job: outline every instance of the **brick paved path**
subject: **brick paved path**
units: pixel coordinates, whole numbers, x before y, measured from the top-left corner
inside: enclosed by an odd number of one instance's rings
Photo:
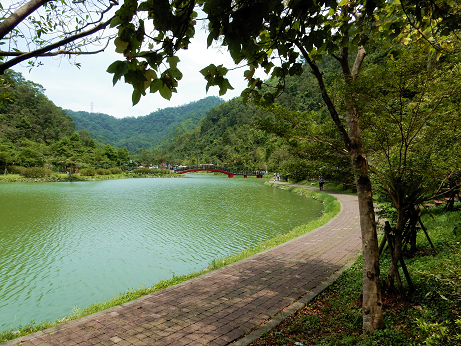
[[[337,197],[343,206],[340,213],[328,223],[309,233],[276,247],[210,273],[139,299],[56,327],[8,342],[2,345],[64,345],[68,346],[105,345],[123,346],[128,345],[226,345],[240,339],[235,344],[240,345],[246,344],[272,326],[274,321],[283,317],[282,310],[286,313],[300,308],[299,300],[306,300],[306,292],[314,290],[309,296],[315,295],[320,284],[339,271],[361,248],[357,197],[329,192]],[[240,338],[252,330],[257,330],[244,339]]]

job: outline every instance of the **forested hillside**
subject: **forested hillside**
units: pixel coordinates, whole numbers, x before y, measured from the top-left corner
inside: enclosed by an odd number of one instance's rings
[[[1,86],[3,98],[0,103],[0,139],[16,144],[26,139],[31,141],[49,144],[60,139],[61,137],[71,135],[74,131],[75,125],[71,118],[67,116],[63,110],[58,107],[43,94],[43,86],[24,79],[20,73],[9,70],[3,75],[3,82]]]
[[[126,165],[130,159],[127,148],[116,149],[112,146],[96,143],[86,130],[75,131],[75,125],[71,117],[67,116],[65,112],[45,96],[43,86],[24,79],[21,74],[8,69],[1,78],[0,111],[0,173],[19,173],[23,174],[27,171],[35,176],[49,175],[53,172],[75,172],[82,168],[107,168]]]
[[[453,187],[461,173],[458,147],[460,140],[458,129],[460,125],[459,100],[460,83],[456,76],[460,73],[459,55],[446,56],[438,62],[427,63],[429,56],[416,46],[370,51],[360,78],[355,82],[354,91],[362,114],[361,123],[365,148],[376,185],[386,191],[395,189],[395,194],[407,194],[409,190],[416,189],[415,196],[421,199],[428,199],[432,193]],[[195,129],[182,134],[177,134],[172,142],[163,142],[155,152],[143,153],[144,160],[167,161],[189,165],[200,163],[211,163],[249,170],[279,171],[295,180],[322,176],[351,186],[355,185],[350,165],[350,159],[318,89],[317,81],[305,65],[303,75],[285,78],[285,92],[277,99],[277,104],[268,108],[258,108],[251,103],[243,104],[241,97],[229,101],[210,111]],[[339,112],[345,112],[344,95],[346,91],[334,58],[329,58],[322,61],[323,76],[332,97],[338,105]],[[270,88],[272,82],[267,80],[265,88]]]
[[[85,130],[89,132],[92,137],[99,142],[109,144],[117,148],[125,147],[131,151],[135,151],[141,148],[150,148],[157,145],[164,139],[174,132],[181,133],[192,129],[196,127],[201,119],[205,116],[206,112],[222,103],[222,99],[210,96],[204,99],[181,106],[177,107],[171,107],[155,111],[146,116],[121,118],[121,119],[105,114],[79,111],[66,110],[67,115],[71,117],[75,123],[77,130]]]
[[[127,146],[133,151],[143,147],[150,148],[162,140],[166,140],[195,128],[207,111],[223,102],[221,98],[211,97],[179,107],[158,110],[144,117],[119,119],[103,114],[93,114],[82,112],[65,111],[58,107],[44,95],[44,90],[41,85],[25,80],[20,73],[9,70],[2,76],[0,87],[0,172],[24,173],[26,169],[34,169],[34,174],[49,175],[53,172],[78,172],[82,169],[97,169],[107,173],[107,169],[117,167],[127,169],[131,158]],[[156,162],[149,159],[145,166]]]
[[[261,109],[250,103],[244,104],[242,98],[238,97],[211,110],[195,129],[181,134],[176,134],[173,141],[162,142],[157,150],[151,156],[144,154],[145,160],[170,161],[179,164],[193,165],[197,163],[212,163],[238,169],[279,171],[285,176],[296,180],[323,175],[329,176],[347,184],[352,184],[353,180],[350,171],[348,158],[336,151],[328,151],[325,146],[300,137],[294,138],[288,130],[292,127],[291,123],[278,121],[272,109]],[[312,74],[306,69],[302,75],[291,77],[286,80],[286,90],[277,100],[279,105],[287,112],[293,112],[306,118],[296,126],[305,128],[314,127],[327,131],[325,136],[333,140],[338,140],[330,119],[326,114],[321,96],[314,82]],[[332,84],[335,79],[335,71],[331,68],[327,75]],[[332,63],[329,58],[323,64],[328,67]]]

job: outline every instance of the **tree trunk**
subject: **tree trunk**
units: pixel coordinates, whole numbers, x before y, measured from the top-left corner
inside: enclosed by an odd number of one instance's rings
[[[363,152],[356,107],[351,102],[348,106],[347,122],[349,137],[351,141],[350,155],[355,174],[359,205],[360,220],[362,239],[363,271],[363,330],[367,332],[372,332],[377,329],[382,329],[384,325],[382,311],[382,304],[379,259],[379,249],[377,235],[371,184],[368,171],[368,164]]]
[[[345,102],[346,106],[346,119],[350,144],[349,151],[355,176],[358,196],[362,242],[363,268],[363,331],[372,333],[377,329],[385,328],[383,320],[379,257],[379,250],[372,193],[371,183],[368,170],[368,164],[364,152],[361,139],[359,124],[359,113],[357,105],[355,103],[353,94],[346,94]],[[359,48],[352,70],[350,70],[349,59],[349,53],[347,48],[343,48],[339,60],[347,86],[349,86],[351,81],[356,77],[360,70],[361,65],[365,57],[365,49]]]
[[[417,225],[419,220],[419,216],[420,212],[418,207],[416,206],[411,206],[409,209],[410,213],[409,228],[409,243],[410,245],[409,256],[412,257],[416,254],[417,250],[417,243],[416,245],[417,237]]]
[[[454,189],[451,193],[449,200],[447,202],[446,206],[446,210],[453,211],[454,209],[454,205],[455,197],[458,196],[459,196],[459,189]]]
[[[384,326],[382,310],[381,284],[380,279],[379,252],[372,193],[371,184],[368,171],[368,164],[364,153],[360,134],[358,114],[358,109],[353,100],[353,95],[346,96],[347,120],[347,132],[328,93],[321,73],[316,63],[312,61],[302,45],[298,46],[317,80],[325,103],[350,155],[355,176],[358,195],[360,222],[362,238],[363,272],[363,330],[367,333],[372,333],[377,329],[382,329]],[[358,74],[365,55],[365,49],[359,49],[352,71],[349,65],[347,48],[343,48],[339,61],[347,84]]]

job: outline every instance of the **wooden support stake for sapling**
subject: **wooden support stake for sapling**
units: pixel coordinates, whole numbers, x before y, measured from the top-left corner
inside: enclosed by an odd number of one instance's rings
[[[379,248],[379,257],[380,257],[383,251],[387,241],[387,235],[385,232],[384,235],[381,241]],[[388,223],[388,221],[385,222]]]
[[[392,230],[389,224],[390,223],[386,223],[385,230],[386,236],[387,234],[388,243],[388,247],[390,251],[391,257],[391,261],[392,265],[395,269],[393,274],[397,282],[398,289],[403,300],[406,300],[406,298],[401,279],[400,274],[398,268],[398,262],[395,257],[395,253],[393,244],[394,236],[390,235]]]
[[[423,224],[421,220],[421,218],[419,218],[419,222],[421,226],[421,228],[424,232],[428,241],[430,244],[433,250],[437,253],[438,253],[429,236],[427,232],[427,230],[425,226]]]

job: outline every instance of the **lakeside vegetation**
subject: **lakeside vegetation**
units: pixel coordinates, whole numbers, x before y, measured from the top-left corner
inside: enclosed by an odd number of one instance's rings
[[[287,233],[279,235],[275,237],[262,242],[256,246],[229,257],[216,259],[211,262],[208,267],[199,272],[196,272],[163,280],[150,287],[127,291],[116,296],[105,302],[92,304],[92,305],[82,309],[75,307],[69,315],[54,321],[35,323],[33,320],[30,324],[12,329],[5,332],[0,332],[0,342],[10,340],[48,328],[113,307],[146,295],[186,281],[240,260],[283,243],[315,229],[324,224],[334,217],[340,210],[340,204],[333,196],[326,194],[300,188],[294,188],[286,186],[280,186],[267,182],[268,185],[285,189],[309,198],[315,199],[324,204],[324,209],[322,215],[317,219],[307,224],[296,227]]]
[[[448,212],[442,207],[432,207],[429,213],[424,214],[423,221],[428,229],[437,252],[433,251],[422,231],[418,235],[417,242],[418,256],[405,260],[412,275],[415,290],[405,301],[394,295],[384,297],[383,302],[385,329],[376,331],[372,336],[362,333],[362,317],[360,297],[362,270],[362,258],[358,259],[355,264],[344,272],[335,282],[298,312],[289,317],[279,325],[253,342],[251,346],[300,345],[323,345],[334,346],[338,345],[363,346],[418,346],[422,345],[441,346],[455,346],[461,344],[461,234],[460,227],[461,211]],[[382,278],[386,278],[390,257],[387,253],[381,258],[383,271]]]
[[[183,178],[183,175],[176,174],[167,169],[136,169],[124,172],[117,168],[115,169],[101,169],[97,170],[93,169],[82,170],[82,172],[70,175],[66,173],[56,173],[49,170],[33,168],[25,169],[22,174],[6,174],[0,175],[0,182],[61,182],[84,181],[95,181],[132,178],[149,178],[166,177]]]

